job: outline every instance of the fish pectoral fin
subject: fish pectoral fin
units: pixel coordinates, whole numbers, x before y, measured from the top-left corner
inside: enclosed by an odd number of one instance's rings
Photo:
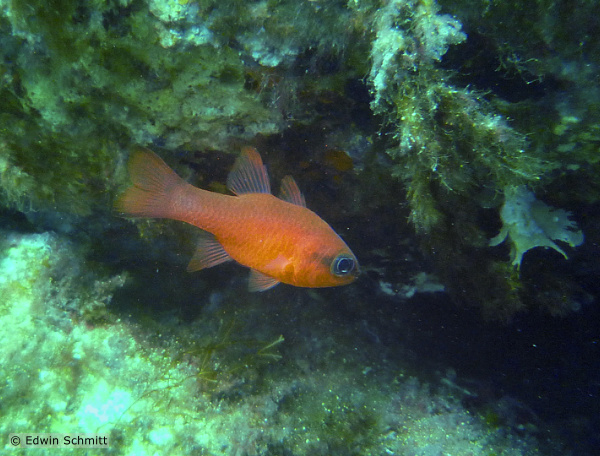
[[[209,233],[205,233],[199,239],[197,248],[193,256],[188,265],[187,270],[189,272],[197,271],[203,269],[212,267],[228,261],[233,260],[216,238]]]
[[[288,175],[282,179],[280,193],[279,198],[285,201],[302,207],[306,207],[305,199],[294,179]]]
[[[253,292],[260,291],[265,291],[271,288],[280,283],[277,279],[266,275],[254,269],[251,269],[248,287],[249,291]]]
[[[271,193],[270,185],[268,175],[265,167],[259,154],[254,147],[244,147],[241,154],[236,160],[232,169],[227,179],[227,188],[237,195],[251,193]]]

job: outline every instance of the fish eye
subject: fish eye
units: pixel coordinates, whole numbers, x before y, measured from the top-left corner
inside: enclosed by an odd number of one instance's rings
[[[339,276],[344,276],[351,273],[355,270],[355,260],[351,257],[346,254],[342,254],[337,257],[334,260],[331,267],[331,271],[334,275]]]

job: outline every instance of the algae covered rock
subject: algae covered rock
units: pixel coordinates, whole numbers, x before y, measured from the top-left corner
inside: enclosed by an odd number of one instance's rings
[[[522,253],[536,246],[547,246],[563,253],[551,239],[560,239],[576,247],[584,238],[562,210],[541,210],[541,201],[532,202],[507,226],[508,208],[514,208],[515,194],[511,189],[531,188],[538,194],[551,193],[551,200],[568,210],[583,202],[596,202],[599,197],[597,141],[599,97],[588,69],[597,66],[598,41],[592,31],[599,7],[592,2],[541,2],[530,8],[514,2],[438,2],[401,0],[389,2],[370,16],[375,36],[371,42],[371,71],[368,79],[373,97],[371,107],[383,120],[382,148],[391,159],[390,172],[405,184],[410,219],[421,240],[422,250],[433,259],[445,285],[461,305],[468,303],[483,308],[486,315],[503,319],[523,308],[523,285],[518,275],[496,257],[488,243],[503,222],[514,250],[511,259],[520,265]],[[537,235],[530,230],[536,214],[545,220],[559,219],[554,225],[536,219]],[[567,283],[570,279],[557,276],[555,283]]]
[[[598,201],[600,191],[584,191],[587,184],[597,190],[598,94],[585,57],[596,63],[598,40],[590,32],[595,4],[583,1],[579,7],[558,2],[541,2],[529,10],[513,3],[465,2],[437,2],[429,0],[351,1],[127,0],[76,2],[68,0],[0,0],[0,27],[3,58],[0,68],[0,204],[28,213],[39,209],[85,216],[108,212],[116,188],[125,180],[123,165],[128,148],[138,144],[162,149],[190,173],[208,150],[236,151],[241,142],[279,143],[296,162],[312,162],[319,153],[301,144],[287,144],[279,134],[305,124],[337,131],[322,134],[348,149],[356,166],[349,174],[364,173],[366,185],[353,191],[369,199],[391,175],[405,187],[389,198],[392,207],[407,203],[408,213],[399,211],[398,218],[409,218],[426,251],[436,251],[436,261],[450,281],[459,269],[461,278],[477,276],[481,270],[495,270],[488,239],[497,233],[503,189],[524,186],[537,190],[573,175],[582,176],[579,190],[564,191],[565,201]],[[572,14],[558,25],[552,14],[563,10]],[[510,17],[519,28],[511,37]],[[364,104],[360,119],[353,106]],[[497,67],[508,72],[499,82]],[[582,39],[579,49],[569,33]],[[352,135],[362,147],[354,151]]]
[[[97,199],[113,184],[109,178],[118,166],[122,149],[133,144],[158,143],[172,148],[190,146],[218,147],[233,141],[279,130],[280,113],[267,108],[256,92],[245,88],[245,72],[241,54],[207,28],[215,19],[195,2],[142,2],[138,1],[77,3],[72,1],[32,2],[14,0],[0,3],[3,62],[1,68],[2,120],[4,128],[0,136],[2,167],[0,175],[5,204],[25,208],[29,203],[38,206],[49,203],[84,214],[101,201]]]

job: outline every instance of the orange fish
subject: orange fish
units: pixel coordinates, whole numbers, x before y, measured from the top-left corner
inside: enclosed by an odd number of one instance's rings
[[[227,187],[237,196],[231,196],[200,189],[185,182],[155,154],[148,150],[138,150],[131,155],[128,168],[133,183],[115,203],[116,210],[126,215],[138,217],[168,218],[186,222],[204,230],[207,234],[201,237],[198,248],[188,266],[188,271],[201,270],[232,260],[250,268],[249,291],[265,291],[281,282],[301,287],[327,287],[344,285],[353,282],[359,274],[358,261],[346,244],[325,221],[305,207],[305,199],[291,175],[282,179],[280,199],[272,195],[268,176],[259,154],[254,148],[246,147],[236,161],[227,179]]]

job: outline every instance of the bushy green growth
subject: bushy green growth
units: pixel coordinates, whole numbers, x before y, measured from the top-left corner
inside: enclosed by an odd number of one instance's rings
[[[439,0],[446,10],[459,16],[467,28],[483,33],[488,46],[481,53],[495,53],[497,62],[496,72],[512,80],[521,80],[525,87],[543,85],[544,93],[538,93],[534,90],[524,90],[522,101],[509,103],[496,100],[497,108],[513,119],[513,123],[528,136],[531,153],[553,163],[553,167],[561,171],[541,177],[544,184],[566,175],[578,173],[577,180],[580,184],[568,190],[573,198],[588,202],[597,202],[600,198],[600,169],[597,150],[600,139],[600,115],[597,107],[600,100],[597,88],[595,69],[600,63],[600,37],[595,31],[597,27],[596,19],[600,11],[598,2],[584,0],[575,2],[551,0],[541,0],[526,4],[516,1],[491,2],[487,1],[453,1]]]
[[[12,0],[5,5],[0,23],[5,63],[1,66],[3,127],[0,133],[0,182],[5,205],[12,205],[21,209],[50,207],[82,214],[87,213],[97,204],[108,206],[105,195],[113,186],[112,177],[119,166],[121,151],[129,145],[160,141],[171,147],[194,144],[214,146],[228,142],[235,135],[249,137],[256,133],[276,131],[280,113],[266,109],[257,93],[244,89],[244,64],[238,51],[215,39],[196,9],[174,3],[115,2],[27,1]],[[180,16],[171,18],[177,25],[164,21],[178,10]]]
[[[205,331],[201,336],[191,335],[181,340],[174,349],[173,366],[182,363],[189,363],[197,369],[194,375],[205,391],[209,391],[221,400],[236,402],[249,392],[249,388],[253,390],[261,386],[258,374],[262,368],[273,362],[279,361],[282,357],[278,352],[279,345],[285,341],[282,335],[270,341],[260,340],[248,335],[241,336],[243,332],[239,322],[234,319],[220,321],[213,331]],[[238,382],[234,379],[245,377],[247,381]],[[210,323],[204,320],[203,324],[208,327]]]
[[[384,118],[387,133],[386,152],[393,160],[392,173],[405,183],[410,210],[410,218],[417,232],[424,235],[423,242],[426,251],[431,252],[450,292],[482,308],[486,316],[504,319],[523,308],[518,275],[501,265],[487,243],[500,230],[492,228],[497,222],[505,188],[538,188],[562,173],[572,173],[587,166],[587,173],[598,167],[595,129],[566,102],[557,104],[555,113],[533,97],[519,103],[507,101],[478,90],[457,85],[453,73],[439,64],[449,47],[467,40],[456,17],[442,13],[434,1],[396,0],[386,4],[373,15],[374,38],[371,51],[372,67],[369,79],[373,95],[372,110]],[[551,61],[541,63],[534,60],[520,68],[514,60],[513,69],[520,78],[540,76],[540,67],[552,68]],[[450,8],[462,20],[475,19],[471,12]],[[539,23],[534,31],[523,25],[521,34],[540,33]],[[521,11],[524,24],[532,18],[529,12]],[[594,102],[592,97],[583,105],[586,113]],[[478,21],[465,29],[472,30],[479,26]],[[498,17],[485,19],[498,24]],[[530,44],[523,38],[521,48]],[[500,58],[509,58],[505,49]],[[589,153],[574,154],[576,150]],[[500,40],[500,33],[492,39]],[[555,125],[554,132],[547,125]]]
[[[488,39],[496,44],[504,67],[513,67],[525,73],[542,78],[559,75],[563,78],[580,80],[584,84],[587,70],[580,65],[582,61],[597,60],[600,48],[600,39],[593,33],[597,26],[595,19],[598,12],[598,3],[592,0],[581,0],[574,2],[558,0],[538,0],[526,4],[517,0],[490,2],[486,0],[438,0],[445,10],[459,17],[471,29],[483,31]]]
[[[398,148],[388,150],[390,154],[402,162],[396,173],[408,182],[409,195],[413,213],[412,219],[418,229],[426,232],[434,226],[427,220],[429,207],[434,203],[414,198],[422,193],[414,190],[425,187],[431,191],[427,197],[437,194],[436,203],[440,211],[453,211],[452,207],[445,207],[445,194],[449,192],[462,196],[476,196],[482,192],[501,192],[506,185],[517,185],[537,181],[544,170],[544,162],[531,156],[524,136],[513,129],[501,115],[495,114],[486,102],[475,94],[440,83],[431,83],[440,77],[439,73],[430,83],[426,93],[415,93],[408,101],[404,95],[398,109],[402,120],[399,124],[400,130],[397,137],[402,139]],[[403,142],[408,138],[409,144]]]
[[[82,138],[75,140],[71,137],[50,133],[42,141],[38,139],[39,130],[32,124],[23,121],[23,128],[16,135],[14,130],[5,133],[4,139],[0,139],[0,201],[3,205],[23,210],[46,208],[82,215],[88,215],[92,208],[100,204],[105,205],[109,202],[105,191],[113,186],[109,176],[114,173],[117,162],[117,149],[115,144],[110,148],[110,142],[84,143],[79,142]]]
[[[531,454],[539,447],[527,430],[514,431],[501,423],[485,423],[460,405],[466,390],[456,386],[436,392],[416,378],[409,379],[398,363],[391,363],[378,344],[367,343],[363,323],[356,321],[341,323],[304,292],[292,306],[279,298],[249,298],[235,290],[202,306],[202,315],[189,324],[169,311],[167,316],[149,312],[146,320],[121,315],[100,325],[78,319],[78,309],[96,305],[92,301],[108,298],[121,283],[118,276],[111,278],[84,268],[83,251],[63,237],[50,233],[26,235],[5,232],[0,238],[0,295],[0,340],[3,344],[0,360],[1,432],[40,432],[110,433],[110,454],[265,454],[302,456],[465,453]],[[275,323],[294,343],[281,345],[282,339],[271,333]],[[276,310],[269,325],[265,323],[265,306],[269,302]],[[281,362],[273,364],[279,349],[287,351]],[[455,375],[435,382],[450,387]],[[41,449],[39,455],[56,454],[56,449]],[[190,298],[197,305],[198,295]],[[144,301],[147,310],[152,302]]]
[[[369,390],[367,395],[353,393],[354,389],[350,386],[353,382],[347,377],[345,372],[337,372],[338,379],[335,383],[308,390],[301,390],[296,395],[286,398],[281,407],[281,412],[290,418],[284,423],[297,431],[288,436],[284,446],[298,455],[310,454],[314,455],[337,454],[360,455],[379,454],[385,424],[379,408],[384,403],[383,394]],[[356,385],[357,390],[363,388]]]
[[[418,231],[428,232],[442,221],[442,213],[453,209],[444,207],[445,193],[468,196],[482,187],[499,191],[507,184],[515,185],[537,179],[543,169],[541,161],[532,159],[526,152],[527,144],[524,136],[515,131],[501,115],[497,114],[481,96],[475,92],[455,87],[448,83],[451,73],[439,68],[438,63],[450,45],[459,43],[467,39],[457,20],[447,15],[442,15],[434,2],[395,0],[377,12],[374,18],[377,35],[372,46],[373,65],[370,76],[374,97],[372,108],[374,112],[383,116],[393,136],[393,143],[389,145],[387,151],[397,164],[392,172],[407,183],[412,222]]]
[[[365,70],[364,41],[356,38],[367,30],[361,9],[339,4],[294,1],[252,2],[233,0],[144,1],[140,0],[75,2],[63,0],[41,1],[5,0],[0,15],[4,63],[0,66],[3,124],[0,140],[7,144],[0,158],[4,203],[24,209],[30,204],[37,208],[51,205],[78,213],[89,213],[96,204],[107,205],[102,195],[112,190],[110,176],[120,169],[122,150],[133,144],[159,143],[168,149],[231,148],[231,143],[244,141],[260,133],[275,133],[283,126],[282,117],[299,111],[305,119],[315,116],[297,102],[296,92],[342,91],[348,73],[360,77]],[[329,78],[318,77],[320,65],[339,65],[343,53],[362,68],[345,69],[342,75],[328,69]],[[50,176],[40,172],[52,168]],[[364,47],[351,45],[360,41]]]

